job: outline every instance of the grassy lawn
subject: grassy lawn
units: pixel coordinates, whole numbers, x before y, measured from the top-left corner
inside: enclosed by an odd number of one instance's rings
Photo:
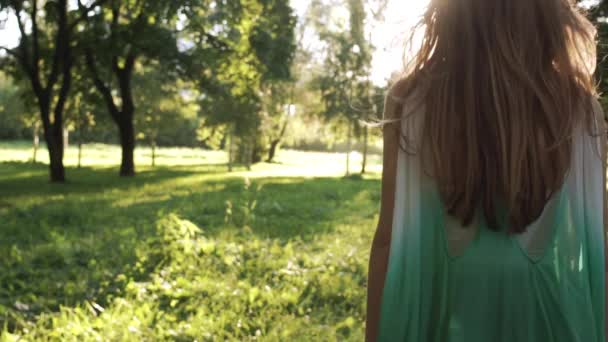
[[[379,156],[372,156],[369,176],[343,178],[345,155],[281,151],[276,163],[255,165],[250,172],[241,167],[228,174],[223,153],[185,149],[160,149],[156,168],[148,167],[150,154],[146,149],[137,149],[138,177],[122,179],[117,176],[119,149],[113,146],[85,145],[82,169],[76,169],[76,151],[72,146],[66,153],[68,184],[49,184],[46,165],[28,163],[32,148],[26,143],[0,143],[0,341],[238,341],[249,340],[272,341],[362,341],[363,337],[368,253],[379,207]],[[359,167],[360,156],[354,155],[353,172]],[[40,149],[40,161],[46,160],[46,149]]]

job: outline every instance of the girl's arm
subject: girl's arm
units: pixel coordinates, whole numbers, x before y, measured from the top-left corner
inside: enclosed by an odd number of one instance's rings
[[[603,167],[603,187],[604,201],[603,205],[604,221],[604,238],[605,270],[605,284],[606,288],[605,301],[605,337],[607,342],[608,342],[608,204],[607,173],[608,143],[606,134],[608,126],[606,121],[606,117],[600,102],[593,102],[594,108],[597,115],[597,121],[599,125],[599,131],[601,132],[600,147],[600,151]]]
[[[380,316],[380,310],[382,294],[388,263],[394,207],[396,175],[398,150],[399,146],[398,141],[399,136],[398,123],[391,123],[383,126],[384,141],[381,198],[380,213],[378,225],[375,233],[371,249],[368,274],[367,311],[365,338],[366,342],[375,342],[378,334],[378,328]],[[385,103],[385,113],[394,113],[396,109],[396,104],[388,99]]]
[[[601,147],[601,152],[603,163],[603,176],[604,181],[603,185],[604,193],[604,227],[605,257],[605,269],[606,295],[606,309],[605,313],[606,317],[605,327],[606,341],[608,342],[608,193],[606,177],[607,167],[607,160],[608,156],[607,154],[608,144],[606,138],[606,127],[605,123],[602,119],[601,123],[604,123],[604,126],[602,126],[602,131],[605,134],[602,134]]]

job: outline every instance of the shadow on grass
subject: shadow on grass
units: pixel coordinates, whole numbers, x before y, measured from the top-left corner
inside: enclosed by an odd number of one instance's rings
[[[235,178],[212,180],[190,176],[217,172],[211,167],[195,167],[161,168],[140,173],[137,177],[122,179],[117,176],[115,169],[69,169],[72,181],[64,185],[48,184],[45,165],[9,163],[0,165],[0,184],[2,202],[0,211],[0,326],[7,322],[14,325],[15,319],[8,319],[7,312],[20,311],[20,319],[32,320],[37,313],[57,311],[61,305],[73,306],[86,301],[94,301],[103,305],[123,291],[124,279],[135,276],[135,269],[149,240],[155,238],[157,221],[162,213],[174,213],[195,223],[206,235],[219,237],[248,225],[255,237],[261,239],[278,239],[282,244],[295,237],[307,240],[331,232],[338,226],[369,220],[376,215],[379,202],[379,181],[354,178],[273,178],[257,179],[248,184],[243,179]]]
[[[67,181],[62,184],[50,183],[48,175],[48,165],[39,163],[35,164],[29,163],[7,162],[9,163],[0,163],[0,197],[6,201],[12,197],[57,195],[58,194],[68,195],[88,193],[99,193],[104,191],[121,190],[152,184],[167,180],[194,175],[199,175],[224,172],[225,166],[219,164],[201,164],[193,166],[158,167],[138,172],[136,177],[119,177],[117,168],[98,168],[94,167],[66,168]]]

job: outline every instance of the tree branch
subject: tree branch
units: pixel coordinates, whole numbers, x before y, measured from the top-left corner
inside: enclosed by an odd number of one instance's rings
[[[33,75],[31,64],[32,62],[29,55],[29,40],[27,35],[25,29],[23,22],[21,18],[22,8],[20,5],[15,5],[14,9],[19,31],[21,35],[21,41],[18,47],[21,49],[22,55],[20,59],[21,64],[22,64],[28,73],[28,74]]]
[[[81,22],[87,19],[89,12],[90,12],[97,7],[101,6],[108,0],[97,0],[90,5],[89,6],[85,6],[82,2],[81,0],[78,0],[78,8],[80,12],[81,15],[72,23],[68,26],[68,30],[71,31]]]
[[[69,49],[69,40],[67,28],[67,0],[59,0],[56,5],[58,10],[57,29],[55,40],[54,54],[53,55],[51,70],[47,82],[47,89],[51,89],[58,80],[59,72],[59,65],[61,61],[60,57],[63,53],[63,49]]]
[[[114,2],[112,5],[112,34],[116,30],[118,23],[120,15],[120,3],[117,7]]]
[[[125,60],[125,65],[121,68],[115,64],[115,69],[118,77],[120,93],[121,93],[123,118],[125,114],[129,115],[133,114],[135,108],[131,86],[131,80],[136,58],[135,54],[131,52],[127,56]]]
[[[118,24],[120,16],[120,4],[116,5],[115,1],[112,1],[111,6],[112,19],[111,24],[111,28],[109,40],[111,46],[114,46],[115,42],[115,36],[118,26]]]
[[[93,53],[89,47],[85,51],[85,60],[87,69],[93,80],[94,84],[97,89],[101,94],[105,101],[111,115],[115,121],[119,120],[118,115],[117,117],[118,110],[111,93],[110,89],[101,78],[95,61]]]
[[[13,50],[6,47],[0,46],[0,50],[4,50],[8,55],[10,55],[19,60],[20,56],[14,51]]]
[[[63,127],[63,119],[64,109],[69,93],[71,87],[72,79],[72,75],[71,70],[73,61],[70,49],[63,49],[62,56],[63,61],[62,68],[62,82],[56,104],[54,110],[54,128],[56,136],[61,136]]]
[[[39,39],[37,19],[38,1],[34,0],[32,2],[32,8],[31,17],[32,25],[33,47],[33,62],[32,66],[34,74],[39,74],[39,62],[40,58],[39,45]]]

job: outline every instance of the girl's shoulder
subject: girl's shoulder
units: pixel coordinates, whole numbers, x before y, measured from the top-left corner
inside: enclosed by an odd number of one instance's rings
[[[410,78],[402,78],[395,82],[388,90],[385,100],[385,119],[403,121],[403,119],[415,113],[421,113],[424,106],[427,92],[418,84]]]

